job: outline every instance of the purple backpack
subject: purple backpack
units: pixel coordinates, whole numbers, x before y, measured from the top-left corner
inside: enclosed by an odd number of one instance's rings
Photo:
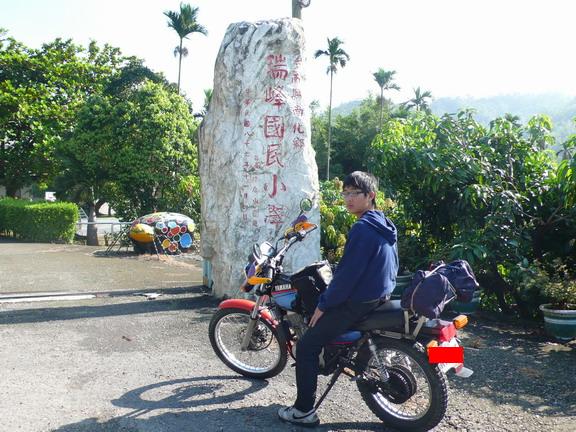
[[[410,284],[402,293],[401,304],[402,308],[410,310],[418,315],[422,315],[430,319],[438,318],[447,303],[456,297],[456,292],[454,288],[446,277],[440,273],[418,270],[415,275]]]
[[[472,301],[474,290],[479,287],[472,269],[466,260],[457,260],[447,264],[441,263],[431,271],[418,270],[408,288],[403,291],[401,302],[401,306],[414,312],[432,319],[437,318],[447,303],[455,298],[464,303]]]
[[[445,276],[456,290],[457,298],[459,302],[467,303],[472,301],[474,292],[479,286],[473,271],[468,262],[464,260],[458,260],[439,266],[435,271]]]

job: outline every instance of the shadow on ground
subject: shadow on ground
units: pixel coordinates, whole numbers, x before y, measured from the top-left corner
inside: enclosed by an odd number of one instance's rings
[[[160,430],[164,432],[197,431],[226,431],[230,430],[249,431],[264,431],[269,430],[284,431],[301,430],[292,425],[281,422],[277,417],[277,411],[282,405],[275,402],[268,405],[237,408],[210,408],[216,405],[226,405],[242,400],[251,394],[256,393],[268,386],[268,381],[253,380],[236,376],[209,376],[195,378],[166,381],[135,389],[124,394],[118,399],[111,401],[115,406],[132,409],[130,413],[102,422],[95,418],[90,418],[55,429],[54,432],[110,432],[115,431],[134,432],[148,430]],[[373,422],[362,422],[360,418],[358,422],[349,422],[331,423],[327,420],[314,430],[323,431],[386,431],[381,423]],[[243,385],[244,390],[234,391],[227,390],[227,380],[234,380],[236,388]],[[153,415],[155,410],[162,413]]]

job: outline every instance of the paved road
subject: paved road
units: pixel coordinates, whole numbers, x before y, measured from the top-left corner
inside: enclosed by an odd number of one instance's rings
[[[0,242],[0,326],[0,364],[2,368],[0,391],[0,432],[71,432],[296,431],[301,429],[280,423],[275,413],[279,406],[292,402],[295,393],[293,369],[289,367],[280,375],[266,382],[245,379],[231,372],[212,354],[206,328],[218,302],[200,288],[200,265],[196,260],[160,260],[155,257],[118,256],[102,257],[95,247]],[[461,334],[466,348],[466,362],[476,372],[468,381],[450,377],[450,402],[446,418],[437,428],[438,432],[453,431],[573,431],[576,423],[576,395],[573,384],[576,360],[576,344],[557,345],[530,330],[474,320]],[[381,431],[386,430],[366,408],[351,382],[340,380],[321,408],[321,431]],[[85,299],[38,301],[1,302],[27,295],[38,295],[47,291],[93,296]],[[162,293],[154,300],[148,300],[142,293]]]
[[[48,292],[83,293],[102,293],[110,291],[127,291],[150,290],[195,286],[201,284],[202,278],[200,257],[184,255],[175,258],[121,253],[104,254],[105,247],[91,247],[80,245],[71,245],[36,243],[23,243],[0,240],[0,295]]]

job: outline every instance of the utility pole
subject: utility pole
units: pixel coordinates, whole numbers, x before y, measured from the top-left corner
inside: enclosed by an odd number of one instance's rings
[[[292,0],[292,17],[295,18],[302,19],[301,14],[301,10],[306,7],[310,5],[311,0]]]

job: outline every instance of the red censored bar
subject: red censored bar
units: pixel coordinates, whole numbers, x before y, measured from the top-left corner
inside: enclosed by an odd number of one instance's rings
[[[463,347],[429,347],[428,350],[429,363],[464,363],[464,351]]]

